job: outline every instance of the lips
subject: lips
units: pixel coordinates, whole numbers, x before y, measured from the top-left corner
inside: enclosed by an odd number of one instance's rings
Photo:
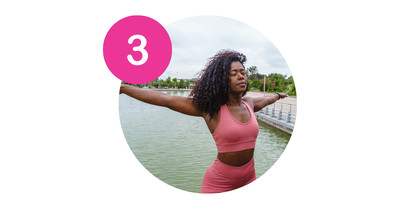
[[[245,82],[241,82],[236,85],[243,87],[247,84]]]

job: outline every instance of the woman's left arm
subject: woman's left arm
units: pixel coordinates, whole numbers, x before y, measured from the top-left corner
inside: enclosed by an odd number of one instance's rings
[[[277,100],[282,99],[287,97],[287,95],[283,93],[276,93],[273,95],[258,97],[245,97],[244,100],[248,102],[253,104],[252,107],[253,105],[254,112],[256,112],[262,109],[267,105],[272,104],[277,101]]]

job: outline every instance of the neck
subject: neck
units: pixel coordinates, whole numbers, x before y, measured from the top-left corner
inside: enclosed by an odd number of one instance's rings
[[[229,98],[227,104],[227,105],[234,106],[240,106],[242,102],[242,93],[236,94],[232,94],[232,92],[229,96]]]

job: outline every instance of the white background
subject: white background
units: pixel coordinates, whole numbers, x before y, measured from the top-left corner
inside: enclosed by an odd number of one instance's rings
[[[0,6],[1,25],[0,42],[0,94],[1,98],[0,119],[0,208],[231,208],[373,208],[399,208],[399,146],[398,78],[400,41],[398,5],[393,1],[264,1],[213,1],[110,1],[106,3],[98,1],[67,1],[59,3],[52,1],[30,1],[7,3],[2,2]],[[184,18],[197,15],[217,15],[236,19],[257,29],[274,43],[286,60],[295,79],[298,96],[298,114],[295,129],[288,147],[274,166],[253,184],[235,191],[216,195],[205,195],[181,191],[162,182],[148,173],[135,158],[125,140],[120,125],[118,107],[119,80],[107,69],[102,56],[102,44],[108,30],[117,20],[132,15],[146,15],[165,25]]]

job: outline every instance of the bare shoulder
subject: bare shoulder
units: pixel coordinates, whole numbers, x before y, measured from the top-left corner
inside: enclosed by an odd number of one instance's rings
[[[266,106],[266,105],[274,103],[277,99],[277,96],[260,96],[256,97],[251,97],[245,98],[249,101],[248,103],[252,105],[254,112],[256,112],[260,110]],[[244,100],[247,102],[245,99]]]
[[[246,96],[241,99],[243,100],[250,105],[250,106],[253,110],[254,112],[254,97],[248,96]]]

